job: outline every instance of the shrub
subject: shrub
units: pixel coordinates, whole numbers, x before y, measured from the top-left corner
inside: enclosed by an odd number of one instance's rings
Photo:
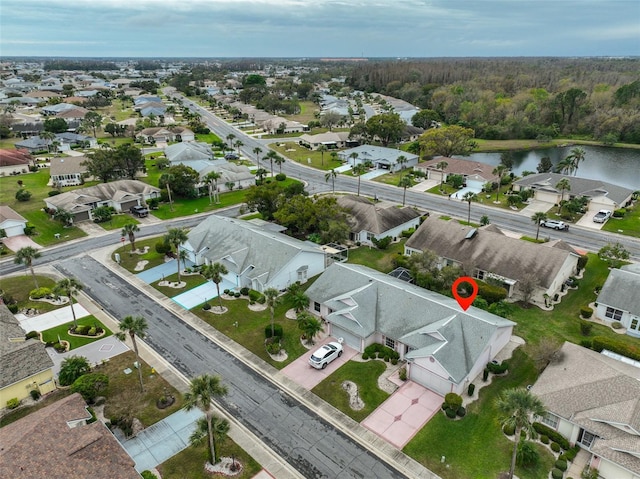
[[[446,416],[451,419],[455,418],[456,416],[456,411],[450,408],[446,408],[445,411]]]
[[[486,367],[483,371],[483,381],[487,381],[489,373],[489,371]]]
[[[39,337],[39,333],[36,331],[30,331],[26,334],[25,338],[28,339],[37,338]]]
[[[205,303],[204,304],[202,308],[203,310],[207,311],[211,309],[211,304],[207,302]]]
[[[578,260],[577,263],[577,268],[578,272],[582,271],[585,267],[588,261],[588,256],[586,255],[581,255]]]
[[[624,208],[620,208],[622,209],[617,209],[613,212],[612,216],[616,218],[623,218],[626,214],[627,210]]]
[[[534,422],[533,427],[536,432],[541,435],[545,435],[551,440],[557,443],[565,450],[569,450],[570,446],[569,441],[557,431],[539,422]]]
[[[227,295],[231,292],[230,291],[227,287],[227,289],[224,289],[223,292],[226,296]]]
[[[59,376],[59,381],[62,386],[68,386],[74,383],[74,381],[83,375],[89,372],[91,368],[86,358],[81,356],[74,355],[66,358],[62,361]]]
[[[252,289],[248,291],[248,295],[250,300],[256,302],[262,295],[263,294],[255,290]]]
[[[277,338],[282,338],[283,336],[283,328],[282,326],[278,324],[274,324],[273,331],[273,336]],[[271,338],[272,336],[272,330],[271,325],[269,325],[265,327],[265,337],[267,338]]]
[[[507,292],[505,288],[488,284],[482,281],[475,280],[478,286],[478,295],[485,299],[489,303],[496,303],[503,300],[507,297]]]
[[[100,392],[107,388],[110,379],[104,374],[98,373],[84,374],[74,381],[71,387],[72,392],[81,394],[84,399],[89,402],[93,402]]]
[[[30,392],[30,395],[33,400],[36,401],[40,399],[41,395],[40,391],[36,389],[32,389]]]
[[[580,312],[581,316],[586,319],[591,318],[593,314],[593,309],[589,307],[581,307]]]
[[[549,444],[550,441],[548,436],[546,435],[540,435],[540,441],[544,444]]]
[[[551,472],[552,479],[562,479],[564,474],[565,473],[561,470],[556,468],[553,468]]]
[[[468,388],[467,392],[468,396],[473,396],[475,389],[475,384],[471,383],[470,383],[468,387]]]
[[[8,307],[11,313],[15,314],[17,313],[19,309],[17,304],[9,304]]]
[[[272,341],[274,342],[267,343],[266,348],[269,353],[274,355],[279,353],[281,349],[281,346],[279,341]]]
[[[588,339],[583,339],[580,341],[580,345],[583,347],[590,349],[592,348],[592,341]]]
[[[552,442],[550,448],[551,446],[552,451],[556,452],[556,453],[560,452],[561,448],[561,447],[558,443],[554,442]]]
[[[248,287],[244,287],[240,289],[240,294],[243,296],[247,296],[249,293],[249,289]]]
[[[487,364],[487,368],[491,373],[496,374],[501,374],[505,373],[508,369],[509,366],[507,361],[503,361],[503,362],[498,364],[493,362]]]
[[[157,476],[150,471],[148,470],[146,470],[141,472],[141,475],[143,479],[157,479]]]
[[[561,470],[562,471],[566,471],[567,469],[567,461],[565,460],[559,459],[555,462],[555,466],[556,468]]]
[[[457,411],[458,408],[462,406],[463,401],[461,396],[455,393],[447,393],[445,396],[445,402],[449,407],[455,411]]]
[[[406,381],[407,379],[407,370],[405,366],[404,366],[399,369],[399,379],[403,381]]]
[[[591,333],[593,326],[593,324],[588,321],[584,320],[580,320],[580,330],[582,335],[585,336],[589,336]]]
[[[612,321],[611,326],[614,329],[623,329],[624,327],[620,321]]]
[[[9,399],[6,404],[8,409],[13,409],[17,408],[20,404],[20,401],[17,399],[19,398],[11,398],[13,399]]]
[[[52,294],[52,290],[49,288],[44,287],[40,287],[33,290],[29,293],[29,297],[33,299],[40,299],[48,297]]]
[[[15,199],[21,202],[25,202],[29,200],[31,198],[32,194],[28,191],[24,189],[20,188],[15,194]]]
[[[576,445],[572,448],[568,450],[567,451],[564,455],[565,455],[567,460],[569,461],[573,461],[577,455],[580,449],[580,447]]]
[[[260,304],[264,304],[266,301],[266,297],[265,295],[261,295],[257,300],[258,303]]]
[[[394,358],[391,359],[391,364],[393,365],[397,365],[398,361],[398,359]]]
[[[516,462],[519,466],[526,467],[531,467],[535,465],[539,462],[539,454],[535,444],[529,441],[519,441],[517,448],[516,458]]]
[[[170,244],[169,244],[164,241],[158,241],[155,245],[155,250],[158,254],[162,254],[165,255],[171,251],[171,247]]]
[[[592,346],[594,350],[600,352],[604,349],[617,353],[635,360],[640,361],[640,347],[633,345],[628,345],[620,341],[616,337],[612,338],[597,336],[592,339]]]
[[[513,425],[504,425],[502,429],[503,433],[508,436],[513,436],[515,433],[515,426]]]
[[[286,174],[282,173],[279,173],[275,175],[275,180],[279,182],[285,181],[287,177],[286,178]]]
[[[51,197],[56,196],[62,193],[62,191],[58,190],[52,190],[48,192],[48,196]]]
[[[88,330],[87,335],[92,336],[96,336],[97,334],[97,329],[96,327],[92,327]]]
[[[36,227],[32,225],[26,225],[24,228],[24,234],[27,236],[34,236],[36,232]]]
[[[457,416],[462,418],[463,417],[466,415],[466,409],[463,407],[459,407],[457,411]]]
[[[362,357],[363,360],[367,360],[369,359],[369,355],[365,352],[363,352]]]
[[[240,292],[236,292],[232,295],[236,298],[240,298],[241,297],[241,293]]]
[[[375,237],[371,238],[372,243],[379,249],[384,250],[386,250],[389,246],[392,240],[392,237],[388,236],[385,237],[378,240]]]

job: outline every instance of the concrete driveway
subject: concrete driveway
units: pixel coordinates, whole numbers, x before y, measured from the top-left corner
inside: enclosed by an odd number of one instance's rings
[[[60,365],[65,358],[75,355],[85,357],[91,365],[97,365],[104,361],[130,350],[126,344],[118,340],[115,336],[112,335],[105,338],[100,339],[81,347],[69,351],[64,353],[58,353],[52,348],[46,348],[46,351],[54,363],[53,372],[57,375],[60,370]],[[134,368],[132,363],[131,368]]]
[[[597,223],[593,222],[593,217],[597,214],[599,210],[589,210],[576,222],[576,226],[579,226],[593,230],[601,230],[605,223]],[[610,217],[607,221],[613,221]]]
[[[443,397],[411,381],[407,382],[395,392],[371,414],[361,424],[401,450],[413,437],[431,418],[440,408],[443,401]]]
[[[329,337],[320,341],[306,353],[281,370],[284,374],[306,389],[310,390],[326,378],[358,353],[353,349],[343,343],[343,355],[332,362],[324,369],[316,369],[311,366],[308,361],[313,352],[323,345],[336,340],[335,338]]]
[[[28,236],[24,235],[16,235],[18,236],[6,237],[1,240],[9,250],[16,252],[23,247],[32,247],[36,249],[42,249],[43,247],[32,240]]]
[[[555,205],[553,203],[547,202],[542,201],[534,199],[530,199],[528,205],[524,208],[518,212],[518,214],[529,217],[533,216],[534,213],[539,212],[543,212],[545,213],[551,209]]]

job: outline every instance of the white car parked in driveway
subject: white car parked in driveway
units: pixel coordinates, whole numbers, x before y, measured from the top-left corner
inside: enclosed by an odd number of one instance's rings
[[[593,217],[593,222],[598,223],[603,223],[607,221],[611,216],[612,212],[608,210],[601,210]]]
[[[309,364],[316,369],[324,369],[331,362],[342,355],[343,351],[342,341],[340,340],[337,342],[331,342],[317,349],[311,356],[309,360]]]

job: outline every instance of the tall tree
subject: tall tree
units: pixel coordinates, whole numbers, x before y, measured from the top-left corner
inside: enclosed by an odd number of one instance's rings
[[[209,194],[210,204],[213,202],[212,197],[215,199],[216,203],[219,203],[219,195],[218,191],[217,180],[221,178],[221,174],[216,171],[210,171],[205,177],[205,181],[208,186],[208,190]]]
[[[78,281],[74,278],[65,278],[58,281],[55,285],[53,291],[56,296],[64,296],[68,297],[70,302],[73,320],[74,329],[77,327],[77,320],[75,311],[74,306],[74,299],[77,294],[83,289],[83,285]]]
[[[55,133],[48,131],[45,130],[40,133],[39,136],[41,139],[46,141],[47,146],[47,150],[50,154],[51,148],[56,137]]]
[[[357,167],[356,166],[356,160],[358,159],[359,155],[357,152],[351,152],[353,153],[349,154],[349,159],[350,157],[353,161],[353,168]]]
[[[561,199],[559,203],[558,214],[561,212],[564,200],[564,195],[565,191],[570,191],[571,188],[569,180],[566,178],[562,178],[555,186],[555,188],[561,191]]]
[[[220,293],[220,284],[223,279],[223,275],[228,274],[228,269],[222,264],[217,262],[210,265],[206,265],[202,268],[201,273],[204,278],[212,281],[216,284],[217,294],[219,301],[220,311],[223,311],[222,299]]]
[[[406,164],[408,161],[407,157],[404,155],[399,155],[396,160],[396,162],[401,168],[401,173],[403,173],[406,167]]]
[[[93,132],[93,136],[97,138],[97,129],[101,126],[103,118],[99,113],[93,111],[89,111],[85,116],[82,123],[85,127],[89,129]]]
[[[331,178],[332,182],[332,192],[335,193],[335,178],[336,178],[338,174],[335,169],[331,169],[330,171],[325,174],[325,182],[328,182]]]
[[[140,149],[130,144],[122,144],[112,151],[112,153],[115,157],[115,163],[124,175],[130,179],[135,179],[139,171],[141,171],[144,167],[144,160]]]
[[[221,382],[219,377],[205,374],[195,378],[191,381],[189,390],[184,396],[184,408],[189,411],[197,407],[204,411],[207,424],[207,431],[209,442],[209,453],[211,464],[215,463],[216,459],[215,441],[212,421],[213,419],[213,413],[211,403],[213,399],[227,394],[228,390]]]
[[[170,173],[163,173],[159,179],[159,184],[163,184],[167,191],[167,194],[170,206],[170,211],[173,211],[173,204],[171,190],[171,185],[175,179],[174,175]]]
[[[397,143],[400,139],[406,125],[397,113],[385,113],[372,116],[367,120],[366,125],[367,131],[369,135],[378,137],[385,147],[391,143]]]
[[[499,164],[493,169],[492,174],[498,176],[498,187],[496,191],[496,203],[499,202],[499,195],[500,189],[502,185],[502,179],[509,169],[503,164]]]
[[[321,154],[321,164],[323,167],[324,163],[324,154],[327,149],[328,149],[326,145],[322,144],[318,146],[317,151],[319,151]]]
[[[361,177],[367,170],[366,166],[362,164],[359,164],[352,168],[352,170],[353,174],[358,177],[357,192],[357,196],[361,195],[360,194]]]
[[[548,217],[547,217],[546,213],[542,212],[537,212],[532,215],[531,220],[533,221],[537,228],[536,233],[536,242],[538,239],[541,222],[546,221]]]
[[[269,159],[270,163],[270,169],[271,175],[273,178],[273,165],[274,161],[279,155],[273,150],[269,150],[265,157],[265,158]]]
[[[136,337],[143,339],[146,335],[148,325],[144,317],[138,316],[127,316],[122,319],[119,325],[120,332],[116,333],[116,337],[122,341],[124,341],[127,333],[131,340],[135,352],[141,392],[144,392],[144,386],[142,374],[142,365],[140,360]]]
[[[580,147],[576,147],[571,150],[569,157],[571,160],[572,168],[574,175],[578,173],[577,172],[580,163],[584,161],[586,155],[586,151]]]
[[[178,278],[178,282],[182,281],[181,280],[180,273],[180,246],[185,243],[188,239],[188,235],[186,229],[182,228],[170,228],[165,236],[165,240],[171,245],[175,248],[176,252],[177,268]]]
[[[274,157],[273,162],[275,162],[279,167],[279,172],[282,173],[282,166],[284,162],[285,164],[285,159],[281,156],[280,155],[276,155],[276,157]]]
[[[255,147],[252,151],[256,156],[257,167],[260,168],[260,156],[263,150],[259,147]]]
[[[198,419],[196,422],[196,427],[190,436],[189,439],[190,444],[196,447],[202,444],[203,440],[208,437],[210,425],[213,439],[213,457],[211,457],[211,449],[209,449],[209,460],[211,464],[215,464],[219,462],[218,445],[222,443],[227,436],[230,428],[228,421],[213,414],[209,423],[206,417]]]
[[[430,129],[421,135],[418,141],[424,154],[431,156],[437,156],[450,157],[454,155],[460,155],[465,156],[471,153],[476,146],[476,142],[473,139],[475,134],[474,130],[454,125],[446,127]]]
[[[121,233],[122,237],[127,236],[129,240],[131,247],[131,252],[135,251],[135,234],[140,231],[140,230],[137,224],[133,222],[127,222],[123,227]]]
[[[15,264],[24,264],[26,268],[29,268],[33,278],[36,288],[40,288],[39,287],[33,266],[33,260],[41,257],[41,253],[35,248],[30,246],[25,246],[27,247],[20,248],[16,253],[14,260]]]
[[[468,191],[463,195],[462,200],[467,202],[468,204],[468,220],[467,222],[469,226],[470,224],[470,220],[471,204],[473,201],[477,201],[478,198],[476,194],[470,191]]]
[[[297,316],[298,327],[303,333],[305,337],[307,345],[313,345],[314,343],[313,339],[317,334],[323,330],[322,323],[313,315],[309,313],[305,312],[300,312]]]
[[[531,415],[543,416],[546,412],[542,401],[525,388],[512,388],[504,391],[496,400],[496,406],[502,418],[501,423],[503,427],[507,426],[515,428],[515,435],[510,468],[509,473],[509,479],[513,478],[519,441],[521,440],[521,432],[525,432],[526,435],[533,435],[533,429],[531,421]]]
[[[234,145],[236,148],[238,157],[240,157],[241,154],[240,149],[245,144],[240,140],[236,140],[234,144]]]
[[[440,191],[443,191],[443,187],[445,175],[444,172],[449,165],[446,161],[443,160],[438,162],[435,166],[440,172],[441,176],[440,189]]]
[[[402,205],[405,206],[406,195],[406,191],[409,187],[413,186],[413,182],[411,178],[408,176],[402,176],[399,181],[398,186],[402,188],[403,188],[403,198]]]
[[[273,337],[275,334],[275,308],[279,301],[278,295],[279,293],[277,289],[273,288],[268,288],[263,292],[266,298],[266,302],[268,307],[269,307],[271,320],[271,336]]]

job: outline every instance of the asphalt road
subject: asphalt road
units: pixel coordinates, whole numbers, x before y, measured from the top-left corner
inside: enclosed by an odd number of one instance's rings
[[[57,262],[55,266],[64,276],[77,278],[84,286],[84,291],[116,319],[130,315],[140,315],[146,317],[149,327],[145,341],[164,358],[189,379],[204,373],[219,375],[230,391],[228,395],[217,401],[228,413],[240,421],[260,439],[288,462],[306,478],[401,478],[405,476],[358,444],[260,375],[137,289],[89,256],[85,255]]]

